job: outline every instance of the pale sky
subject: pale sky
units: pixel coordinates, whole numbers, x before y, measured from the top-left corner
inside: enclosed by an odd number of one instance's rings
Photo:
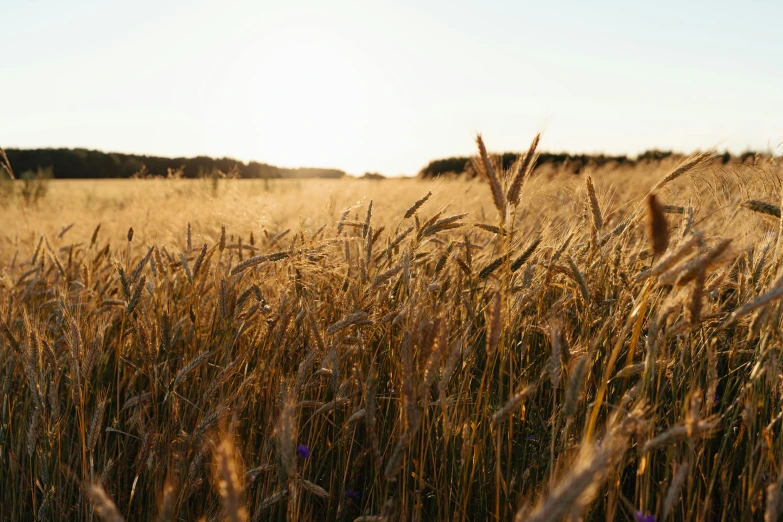
[[[474,135],[481,131],[491,151],[524,150],[537,130],[543,130],[542,150],[635,154],[651,147],[687,151],[715,146],[738,153],[747,148],[783,150],[783,2],[778,0],[737,2],[527,1],[251,1],[104,1],[0,0],[0,147],[73,147],[168,156],[221,155],[284,166],[335,167],[354,173],[414,174],[431,159],[474,153]]]

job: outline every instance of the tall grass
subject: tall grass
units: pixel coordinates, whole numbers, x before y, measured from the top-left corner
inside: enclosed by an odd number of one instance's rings
[[[121,237],[102,228],[11,240],[0,252],[0,519],[5,520],[452,520],[744,520],[779,519],[783,479],[781,329],[783,286],[779,256],[780,166],[774,163],[748,171],[718,171],[706,152],[662,172],[649,172],[628,188],[597,172],[583,178],[548,181],[533,172],[538,136],[517,165],[504,173],[479,137],[476,163],[487,187],[465,182],[470,191],[483,188],[487,204],[466,214],[457,198],[439,208],[427,188],[408,181],[408,202],[397,216],[386,211],[392,199],[366,201],[319,223],[250,233],[219,226],[209,214],[186,215],[177,240],[152,241],[150,229],[169,226],[153,210]],[[297,197],[324,206],[334,204],[315,200],[304,185]]]

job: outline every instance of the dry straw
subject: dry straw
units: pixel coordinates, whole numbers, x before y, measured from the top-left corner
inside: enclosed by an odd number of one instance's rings
[[[673,477],[666,494],[663,505],[663,513],[662,522],[668,519],[671,514],[675,504],[679,499],[682,488],[688,475],[689,467],[687,461],[683,461],[677,468],[677,470]]]
[[[500,292],[496,292],[492,301],[492,306],[488,316],[487,327],[487,340],[486,349],[489,356],[493,355],[497,350],[501,335],[502,317],[502,298]]]

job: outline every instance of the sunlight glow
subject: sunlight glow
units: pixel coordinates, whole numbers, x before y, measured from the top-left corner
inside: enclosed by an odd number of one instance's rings
[[[628,4],[619,0],[607,0],[594,4],[568,0],[552,3],[494,0],[480,5],[460,0],[445,0],[360,3],[348,0],[244,1],[217,3],[201,0],[139,1],[132,3],[29,1],[0,5],[0,48],[8,50],[3,59],[0,99],[6,101],[0,121],[0,145],[7,148],[73,147],[173,157],[205,155],[258,161],[284,167],[311,166],[342,169],[350,173],[415,174],[432,159],[471,154],[475,132],[482,132],[491,151],[521,151],[546,120],[542,150],[633,155],[651,148],[691,151],[717,145],[734,153],[779,147],[783,134],[778,115],[783,113],[783,68],[777,67],[783,36],[778,26],[783,12],[780,1],[743,3],[741,23],[735,5],[727,0]]]
[[[347,151],[362,148],[370,122],[368,86],[358,64],[351,61],[351,53],[341,48],[340,42],[321,33],[271,48],[251,47],[234,61],[228,74],[204,100],[201,128],[205,145],[212,151],[232,148],[245,158],[257,158],[259,148],[266,151],[262,161],[274,164],[299,164],[305,166],[346,166],[353,162]],[[240,87],[237,91],[237,83],[241,78]]]

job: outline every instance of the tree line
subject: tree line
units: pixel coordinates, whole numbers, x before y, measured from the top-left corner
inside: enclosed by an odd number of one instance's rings
[[[232,158],[214,158],[205,156],[169,158],[164,157],[105,152],[83,149],[5,149],[11,167],[18,173],[50,171],[53,177],[58,179],[97,178],[168,177],[196,178],[220,176],[269,179],[274,178],[340,178],[346,175],[343,170],[319,168],[284,168],[254,161],[246,163]]]
[[[11,166],[18,175],[28,173],[35,178],[40,172],[57,179],[80,179],[150,177],[197,178],[212,177],[227,177],[259,179],[291,178],[295,179],[316,178],[340,178],[346,175],[344,171],[335,169],[303,167],[299,168],[285,168],[254,161],[246,163],[232,158],[214,158],[206,156],[169,158],[165,157],[106,152],[84,149],[45,148],[41,149],[9,149],[5,150]],[[597,168],[608,164],[621,165],[634,165],[641,162],[659,161],[676,154],[670,151],[650,150],[635,157],[596,154],[540,153],[537,162],[537,167],[549,165],[578,174],[588,167]],[[430,178],[448,174],[474,176],[470,157],[460,156],[433,160],[418,172],[419,177]],[[747,151],[736,157],[725,151],[719,158],[725,164],[731,162],[747,163],[769,154]],[[504,169],[510,168],[519,158],[520,153],[506,152],[496,156]],[[382,179],[383,175],[376,173],[366,173],[364,179]]]
[[[596,168],[611,164],[619,166],[625,165],[632,166],[638,163],[660,161],[671,156],[681,156],[671,151],[649,150],[634,157],[597,154],[593,155],[561,153],[540,153],[536,164],[537,168],[546,165],[557,167],[578,174],[588,167]],[[450,174],[474,176],[476,174],[471,165],[471,157],[459,156],[433,160],[420,170],[419,177],[430,178]],[[769,154],[748,151],[734,157],[727,151],[719,155],[720,161],[724,164],[734,161],[741,163],[753,162],[758,157],[765,157]],[[520,153],[506,152],[496,156],[503,169],[508,169],[519,159]]]

